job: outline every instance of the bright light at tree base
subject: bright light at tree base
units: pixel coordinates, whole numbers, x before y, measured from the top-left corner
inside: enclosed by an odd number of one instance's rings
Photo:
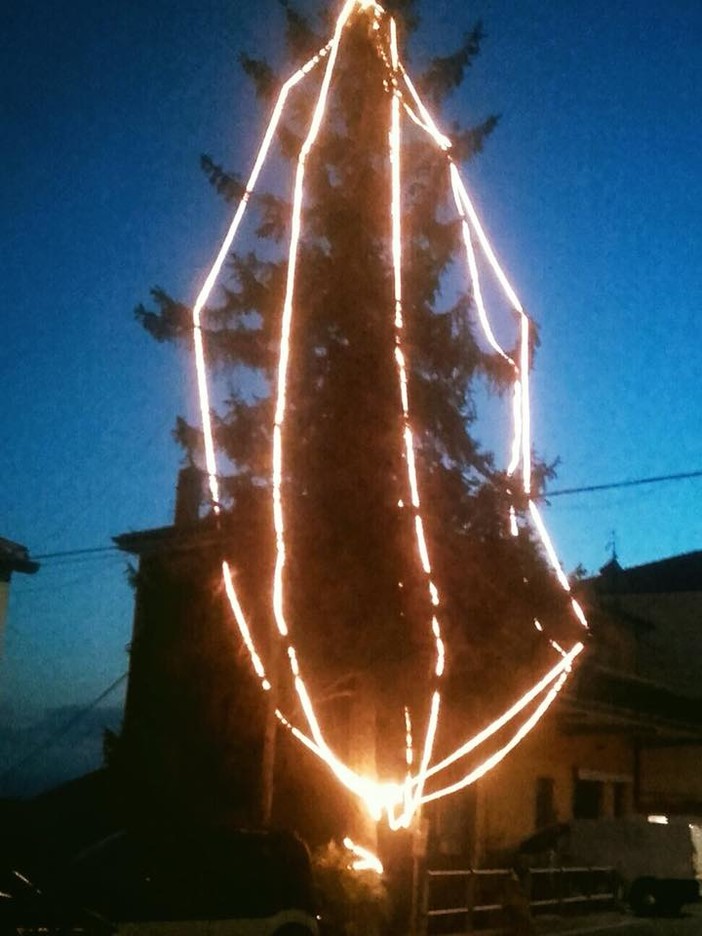
[[[433,579],[432,561],[426,538],[420,486],[416,465],[408,375],[409,365],[404,341],[401,168],[403,114],[425,133],[446,159],[446,189],[452,193],[465,247],[467,273],[481,328],[492,351],[503,358],[513,375],[513,433],[508,474],[521,502],[529,505],[523,523],[530,522],[540,539],[555,576],[566,593],[571,590],[531,492],[531,422],[529,393],[530,321],[492,249],[451,152],[451,141],[439,130],[399,58],[395,22],[375,0],[345,0],[329,42],[283,84],[245,190],[228,231],[193,307],[194,355],[212,512],[219,516],[221,507],[202,318],[203,311],[230,251],[284,113],[290,91],[324,62],[324,72],[309,126],[298,156],[294,180],[285,295],[281,311],[273,438],[272,500],[275,541],[275,566],[271,588],[272,609],[294,687],[306,724],[296,725],[279,709],[275,711],[279,721],[296,739],[327,764],[340,783],[360,799],[376,821],[385,820],[391,829],[408,828],[421,805],[466,788],[500,763],[538,723],[562,689],[583,646],[580,641],[566,648],[550,637],[538,621],[533,622],[558,659],[553,667],[500,716],[437,763],[433,751],[441,719],[441,685],[449,652],[442,635],[439,592]],[[396,368],[401,403],[399,445],[406,467],[410,501],[399,500],[399,508],[411,512],[416,550],[433,610],[427,625],[435,649],[434,680],[428,692],[424,736],[416,750],[413,726],[423,721],[404,707],[406,776],[392,784],[358,773],[334,754],[325,737],[306,684],[303,664],[292,640],[286,600],[286,504],[282,489],[286,453],[283,433],[288,407],[287,395],[291,369],[290,336],[296,310],[296,279],[305,195],[306,164],[322,126],[346,27],[358,16],[372,18],[371,39],[384,66],[388,96],[388,215],[391,226],[391,255],[394,298],[388,313],[394,321],[394,348],[388,348],[388,365]],[[499,343],[490,322],[481,286],[478,249],[519,322],[519,347],[513,358]],[[253,669],[264,691],[271,692],[271,683],[237,592],[230,563],[222,562],[222,577],[230,607]],[[455,781],[427,789],[427,785],[510,726],[511,735]],[[355,857],[352,867],[382,872],[382,866],[374,855],[347,838],[344,844]],[[515,499],[506,518],[513,536],[521,535]],[[581,606],[571,597],[571,611],[579,626],[588,629]]]
[[[351,838],[347,836],[343,842],[344,846],[355,856],[355,860],[351,863],[350,868],[357,871],[372,871],[380,875],[384,872],[383,866],[377,856],[367,849],[360,846],[353,842]]]

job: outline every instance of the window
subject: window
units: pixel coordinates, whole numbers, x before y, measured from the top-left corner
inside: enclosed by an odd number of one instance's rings
[[[603,797],[604,785],[602,781],[576,778],[573,795],[573,817],[577,819],[593,819],[601,817],[603,813]]]
[[[556,814],[554,800],[555,783],[552,777],[537,777],[536,782],[535,815],[535,829],[538,830],[554,824],[556,820]]]

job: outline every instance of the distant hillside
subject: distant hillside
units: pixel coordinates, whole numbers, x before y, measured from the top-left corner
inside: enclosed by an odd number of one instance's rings
[[[0,771],[0,797],[28,797],[100,767],[103,762],[103,734],[105,729],[116,731],[120,729],[123,711],[121,705],[106,706],[84,711],[80,705],[54,707],[41,713],[19,715],[6,706],[0,709]]]

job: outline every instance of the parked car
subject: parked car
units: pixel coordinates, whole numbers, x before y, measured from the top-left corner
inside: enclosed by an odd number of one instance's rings
[[[55,895],[45,892],[31,879],[12,865],[5,865],[0,870],[0,934],[6,936],[73,936],[107,936],[115,931],[112,925],[100,916]]]
[[[678,915],[682,906],[699,900],[702,865],[698,851],[700,828],[688,820],[674,819],[653,823],[641,815],[614,819],[573,820],[542,830],[523,843],[520,848],[521,855],[531,855],[532,865],[610,867],[616,870],[620,884],[620,894],[636,914]]]
[[[121,936],[200,936],[318,936],[309,852],[299,837],[283,832],[222,831],[194,834],[165,835],[142,838],[120,831],[81,853],[62,874],[61,891],[74,901],[79,901],[112,921]]]

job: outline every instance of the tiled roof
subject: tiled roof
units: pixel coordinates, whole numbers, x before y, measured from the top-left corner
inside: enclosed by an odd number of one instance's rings
[[[598,593],[605,594],[644,594],[686,592],[702,592],[702,549],[630,568],[623,568],[614,560],[602,568],[600,576],[590,581]]]
[[[592,703],[602,704],[613,709],[631,713],[643,718],[679,726],[694,731],[702,738],[702,708],[697,700],[687,698],[666,687],[630,674],[611,671],[592,663],[584,662],[576,674],[574,693],[578,701],[585,704]]]

